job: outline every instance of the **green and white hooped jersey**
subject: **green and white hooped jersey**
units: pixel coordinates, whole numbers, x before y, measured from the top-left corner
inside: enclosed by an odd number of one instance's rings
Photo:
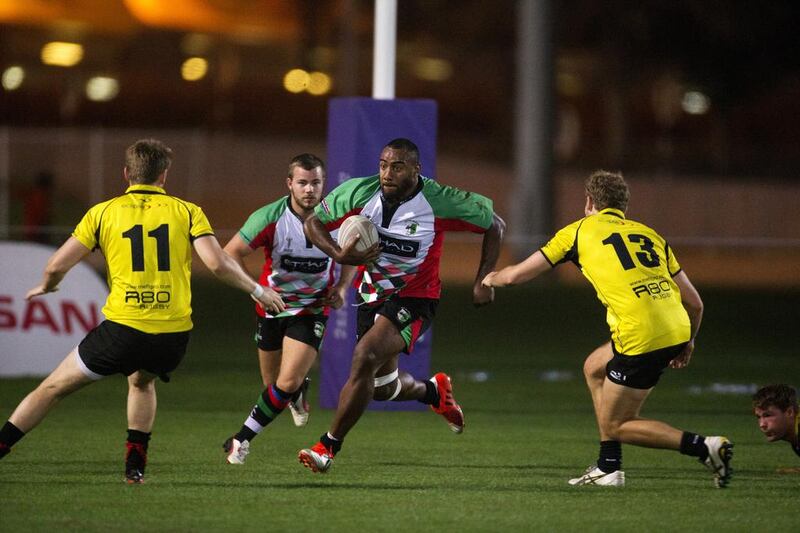
[[[493,213],[492,201],[482,195],[439,184],[434,180],[421,176],[419,186],[413,195],[392,209],[387,209],[381,193],[379,175],[349,179],[334,189],[315,209],[315,214],[330,232],[335,231],[347,217],[357,214],[367,217],[376,225],[379,234],[381,254],[377,262],[360,270],[359,294],[365,303],[380,301],[399,291],[399,296],[439,299],[441,290],[439,271],[444,231],[468,231],[483,234],[492,225]]]
[[[239,231],[239,235],[253,250],[263,246],[265,260],[259,280],[261,284],[269,286],[279,293],[286,305],[285,311],[274,317],[316,314],[328,314],[328,309],[323,304],[322,300],[326,288],[332,285],[334,280],[334,262],[306,238],[303,229],[303,220],[291,209],[289,196],[286,196],[253,212]],[[272,317],[257,304],[255,309],[260,316]]]

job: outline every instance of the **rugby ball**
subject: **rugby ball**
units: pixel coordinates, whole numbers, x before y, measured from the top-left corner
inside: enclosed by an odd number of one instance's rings
[[[361,215],[352,215],[346,219],[339,228],[337,238],[339,246],[343,247],[355,237],[355,235],[361,235],[355,246],[355,250],[360,251],[365,250],[374,244],[378,242],[378,233],[374,224],[367,218]]]

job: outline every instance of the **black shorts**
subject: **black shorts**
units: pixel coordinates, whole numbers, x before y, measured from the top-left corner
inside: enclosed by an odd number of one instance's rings
[[[299,315],[279,318],[272,318],[258,317],[255,339],[259,349],[267,351],[276,351],[282,348],[284,336],[307,344],[318,351],[322,341],[328,317],[323,315]]]
[[[384,301],[371,304],[363,304],[358,308],[357,321],[357,338],[360,340],[374,324],[377,315],[382,315],[393,323],[405,341],[406,347],[404,352],[410,354],[417,340],[430,326],[433,320],[438,303],[438,299],[407,297],[400,297],[395,294]]]
[[[679,355],[687,343],[683,343],[646,353],[630,356],[618,353],[612,342],[613,357],[606,366],[606,375],[610,381],[620,385],[638,389],[649,389],[655,386],[672,359]]]
[[[106,319],[90,332],[80,343],[78,349],[79,356],[84,365],[93,373],[102,376],[107,376],[118,373],[128,376],[140,369],[159,376],[162,381],[168,382],[170,373],[179,365],[185,354],[190,335],[190,331],[171,333],[150,334]]]

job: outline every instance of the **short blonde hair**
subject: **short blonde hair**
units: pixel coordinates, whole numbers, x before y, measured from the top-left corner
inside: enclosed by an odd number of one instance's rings
[[[595,207],[599,210],[610,208],[618,209],[624,212],[627,210],[630,194],[628,187],[621,173],[615,173],[602,170],[598,170],[591,174],[585,183],[585,193],[593,200]]]

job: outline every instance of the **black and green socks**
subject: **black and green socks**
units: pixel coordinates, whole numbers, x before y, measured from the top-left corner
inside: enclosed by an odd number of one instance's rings
[[[271,384],[262,393],[259,397],[249,416],[240,430],[234,437],[238,442],[250,441],[257,435],[283,411],[291,400],[294,392],[285,392],[278,388],[275,384]]]

